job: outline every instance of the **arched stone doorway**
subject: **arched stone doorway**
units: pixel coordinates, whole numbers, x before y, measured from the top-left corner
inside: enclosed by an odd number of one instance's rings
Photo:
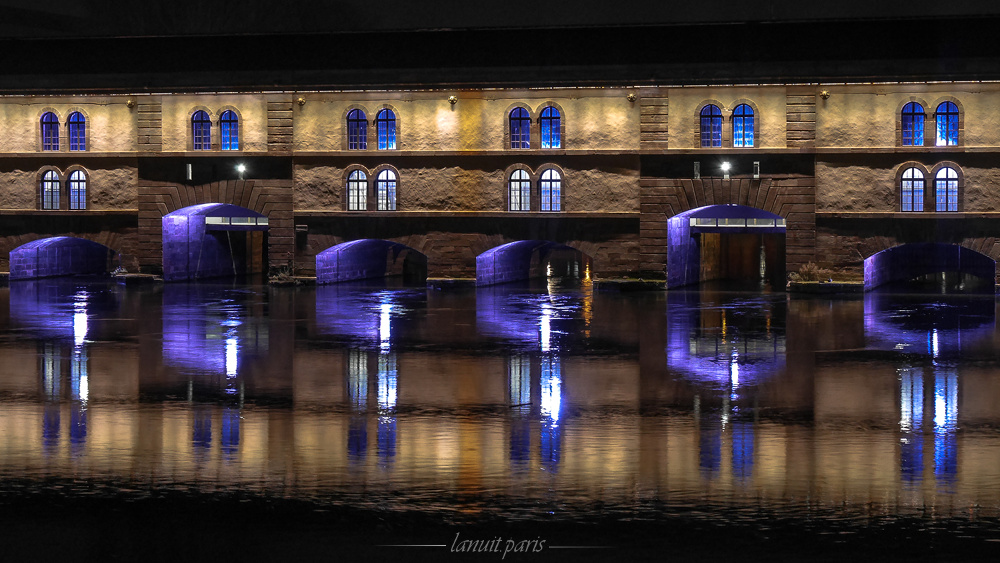
[[[316,255],[316,267],[317,283],[324,284],[379,278],[390,276],[401,276],[405,282],[424,282],[427,277],[427,256],[403,244],[379,239],[361,239],[336,245],[325,250]]]
[[[553,276],[563,276],[588,280],[592,265],[591,258],[582,252],[566,245],[546,240],[522,240],[495,247],[477,256],[476,261],[476,286],[485,286]]]
[[[96,275],[108,273],[114,252],[106,246],[86,239],[64,236],[39,239],[22,245],[10,251],[10,279],[14,280],[77,275]]]
[[[268,220],[265,216],[245,208],[229,204],[209,203],[186,207],[165,215],[162,219],[163,265],[164,281],[171,281],[228,276],[236,276],[266,271],[266,257]]]
[[[864,264],[864,289],[868,291],[887,284],[907,281],[938,274],[953,274],[938,277],[939,282],[946,288],[949,284],[960,290],[969,287],[975,287],[985,291],[993,289],[996,272],[996,261],[985,255],[957,244],[935,243],[908,243],[881,251],[865,259]]]

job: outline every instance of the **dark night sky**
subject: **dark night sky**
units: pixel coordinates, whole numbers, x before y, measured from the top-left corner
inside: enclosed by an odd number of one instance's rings
[[[957,16],[1000,14],[1000,2],[981,0],[839,0],[828,2],[793,0],[702,0],[697,2],[664,0],[511,0],[496,2],[417,0],[151,0],[144,2],[129,0],[0,0],[0,37],[165,35],[249,33],[281,33],[469,28],[587,26],[757,21],[770,21]]]

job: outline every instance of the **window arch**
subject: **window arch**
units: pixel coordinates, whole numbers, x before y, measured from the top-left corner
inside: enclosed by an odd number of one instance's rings
[[[211,121],[207,112],[203,110],[197,110],[191,117],[192,130],[193,150],[211,150]]]
[[[354,170],[348,175],[347,190],[348,210],[357,211],[367,210],[367,195],[368,187],[367,174],[361,170]]]
[[[935,210],[940,212],[943,211],[959,211],[959,176],[957,171],[952,166],[946,166],[939,169],[935,175]]]
[[[541,148],[546,149],[555,149],[562,148],[561,141],[561,116],[559,110],[552,106],[546,106],[541,112],[539,117],[541,138]]]
[[[925,181],[924,173],[919,169],[915,167],[909,167],[903,173],[901,177],[900,189],[901,197],[901,211],[906,212],[920,212],[924,211],[924,203]]]
[[[223,150],[239,150],[239,117],[235,111],[231,110],[226,110],[221,114],[219,119],[221,148]]]
[[[944,101],[938,105],[935,113],[936,129],[936,146],[954,146],[958,145],[959,128],[959,111],[957,106],[954,102],[948,101]]]
[[[376,183],[377,207],[379,211],[392,211],[396,210],[397,176],[396,172],[390,169],[383,169],[377,174]]]
[[[714,104],[708,104],[700,111],[700,127],[701,147],[722,147],[722,114],[720,108]]]
[[[753,108],[749,105],[744,103],[737,105],[732,114],[733,138],[733,147],[753,147],[755,142],[755,117]]]
[[[376,129],[378,141],[378,150],[394,150],[397,148],[396,139],[396,115],[390,108],[384,108],[376,114]]]
[[[74,210],[83,210],[87,208],[87,178],[85,174],[82,170],[75,170],[70,174],[68,183],[69,193],[69,209]]]
[[[515,107],[510,111],[509,116],[510,148],[515,149],[530,149],[530,133],[531,119],[527,110],[522,107]]]
[[[49,170],[43,173],[40,186],[41,205],[42,209],[60,209],[60,183],[59,176],[55,170]]]
[[[59,151],[59,118],[52,112],[45,112],[41,117],[40,123],[41,127],[42,147],[44,151]]]
[[[70,151],[86,151],[86,118],[81,112],[77,111],[70,114],[67,121],[68,125],[69,147]]]
[[[367,118],[364,111],[357,109],[353,109],[347,115],[347,124],[348,150],[367,150]]]
[[[508,186],[509,198],[508,207],[509,211],[530,211],[531,180],[526,170],[520,169],[516,169],[509,175]]]
[[[917,102],[909,102],[903,106],[901,113],[901,128],[902,138],[901,142],[903,146],[922,146],[925,114],[923,106]]]
[[[562,176],[558,170],[550,168],[543,171],[540,177],[539,183],[540,199],[540,210],[544,212],[548,211],[557,212],[562,210],[561,206],[562,194]]]

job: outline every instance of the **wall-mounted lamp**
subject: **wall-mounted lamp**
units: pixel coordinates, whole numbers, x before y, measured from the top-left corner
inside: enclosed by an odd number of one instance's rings
[[[452,95],[448,98],[448,102],[452,105],[454,105],[456,104],[458,100],[457,96],[453,95]]]
[[[134,99],[130,97],[131,98],[127,98],[125,103],[127,107],[131,109],[135,106],[135,102],[136,103]]]
[[[303,97],[299,97],[296,101],[297,102],[299,106],[304,106],[305,102],[305,100]]]
[[[727,161],[723,161],[720,167],[723,173],[724,177],[724,179],[730,179],[730,177],[729,173],[731,168],[731,164]]]
[[[825,100],[829,98],[831,96],[830,95],[829,91],[825,90],[824,90],[820,92],[820,97]]]
[[[631,92],[627,94],[626,98],[630,103],[634,103],[637,99],[637,95]]]
[[[246,165],[242,163],[239,163],[236,168],[239,174],[239,179],[243,180],[244,178],[244,174],[246,170]]]

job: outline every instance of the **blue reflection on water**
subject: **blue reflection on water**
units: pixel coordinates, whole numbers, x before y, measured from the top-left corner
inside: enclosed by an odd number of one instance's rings
[[[924,464],[923,453],[923,423],[924,395],[922,374],[911,368],[903,368],[900,377],[901,382],[900,401],[901,406],[900,425],[901,435],[900,439],[901,447],[900,469],[903,480],[907,482],[914,482],[922,480],[922,476]]]
[[[222,452],[228,459],[232,459],[238,451],[240,439],[240,423],[241,419],[239,410],[232,408],[225,408],[222,413],[221,444]]]
[[[876,291],[865,294],[865,335],[868,348],[897,351],[912,354],[926,355],[935,360],[949,361],[958,359],[978,342],[989,340],[995,331],[995,301],[992,296],[972,295],[948,295],[894,294]]]
[[[935,374],[934,407],[934,434],[935,438],[934,471],[939,483],[950,484],[954,482],[957,472],[957,443],[956,436],[958,417],[958,390],[957,375],[953,368],[940,370]]]
[[[587,320],[580,318],[584,308],[585,295],[572,291],[561,293],[542,293],[530,291],[525,287],[515,284],[511,286],[495,286],[480,288],[476,291],[476,325],[480,335],[502,339],[521,348],[539,350],[544,353],[565,350],[572,340],[581,332],[580,327]]]

